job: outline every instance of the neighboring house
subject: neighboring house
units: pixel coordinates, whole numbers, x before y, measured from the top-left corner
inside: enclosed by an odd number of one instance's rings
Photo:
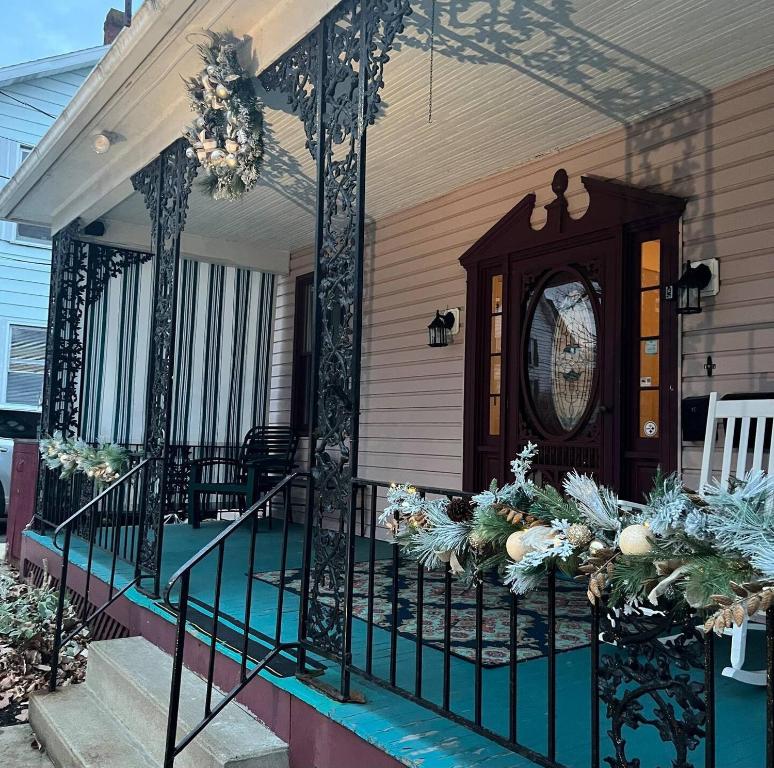
[[[11,437],[32,438],[36,436],[42,391],[50,275],[51,235],[49,227],[23,222],[0,221],[0,444],[0,483],[7,497],[10,491]],[[0,189],[6,184],[64,108],[107,49],[101,46],[75,52],[0,68]]]
[[[42,391],[43,364],[48,307],[51,236],[49,227],[27,223],[7,221],[0,223],[0,352],[0,409],[39,410]],[[13,175],[64,108],[107,49],[101,46],[84,50],[6,67],[0,69],[0,188]]]
[[[180,688],[183,663],[243,702],[288,744],[292,768],[503,766],[695,765],[706,757],[706,765],[774,767],[774,609],[768,613],[768,711],[761,690],[730,688],[720,672],[727,647],[695,632],[695,615],[676,629],[672,612],[600,613],[572,581],[553,572],[535,596],[513,599],[494,574],[466,587],[451,578],[453,565],[430,574],[402,557],[379,518],[390,482],[412,483],[437,500],[456,499],[461,520],[471,511],[463,497],[512,478],[511,461],[526,442],[537,443],[540,478],[556,484],[574,467],[639,503],[660,469],[697,479],[710,392],[750,398],[774,391],[774,203],[774,5],[760,0],[732,8],[723,0],[437,4],[428,0],[279,0],[162,0],[146,4],[0,196],[0,215],[55,230],[56,275],[43,428],[137,448],[133,470],[95,499],[88,479],[42,470],[36,531],[25,534],[25,564],[34,575],[61,560],[50,536],[59,525],[63,575],[95,612],[102,634],[132,633],[174,654],[165,766],[172,768],[176,733],[191,758],[219,729],[197,731],[214,717],[209,687],[200,710]],[[266,152],[259,185],[239,202],[214,201],[194,177],[196,166],[179,130],[193,118],[181,78],[201,73],[201,25],[247,38],[239,54],[265,104]],[[67,691],[90,717],[121,720],[126,749],[164,753],[158,717],[121,703],[170,673],[171,660],[127,640],[112,659],[126,690],[107,701]],[[234,524],[173,525],[198,495],[217,495],[223,508],[247,510]],[[428,323],[460,310],[453,338],[429,345]],[[690,263],[705,262],[710,280],[689,296]],[[297,457],[279,456],[289,427],[302,439]],[[54,696],[30,719],[56,722]],[[755,438],[759,460],[772,427],[760,421]],[[650,563],[678,579],[680,562]],[[96,686],[108,662],[96,652]],[[427,556],[454,562],[446,547]]]

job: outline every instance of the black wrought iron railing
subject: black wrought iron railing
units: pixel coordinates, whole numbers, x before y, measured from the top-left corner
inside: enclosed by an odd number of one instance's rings
[[[377,522],[389,484],[356,478],[353,482],[353,497],[358,499],[352,523],[367,540],[367,560],[349,559],[347,604],[350,622],[364,622],[365,628],[347,630],[349,637],[360,636],[361,642],[349,647],[348,670],[424,706],[550,768],[600,768],[600,764],[620,766],[669,764],[710,768],[726,764],[716,740],[718,701],[717,684],[723,660],[716,650],[722,641],[702,631],[703,617],[673,604],[625,612],[588,603],[585,587],[555,570],[531,596],[516,597],[494,576],[484,576],[464,588],[448,566],[441,572],[427,572],[419,563],[402,557],[398,544],[387,540]],[[752,692],[750,713],[766,708],[765,725],[745,749],[751,765],[774,768],[774,606],[766,614],[765,664],[768,670],[766,700]],[[632,729],[641,733],[653,727],[654,740],[672,754],[642,753],[643,741],[631,738]],[[450,489],[415,486],[426,497],[469,498],[468,494]],[[573,742],[565,736],[567,730],[584,734]],[[721,643],[727,661],[728,638]]]
[[[218,714],[263,670],[273,672],[272,662],[283,654],[295,654],[299,645],[295,638],[291,642],[283,641],[283,613],[291,516],[288,512],[293,485],[303,481],[309,494],[311,477],[307,473],[297,472],[284,478],[175,572],[164,591],[164,602],[176,616],[176,638],[174,654],[164,762],[164,768],[173,768],[175,759]],[[285,512],[280,553],[279,582],[277,587],[275,635],[263,649],[264,653],[257,659],[251,648],[251,619],[255,573],[256,546],[259,534],[258,523],[268,506],[281,496]],[[221,603],[227,547],[235,538],[246,533],[248,537],[246,568],[244,572],[244,611],[241,626],[237,628],[240,671],[237,683],[224,694],[217,692],[218,700],[214,704],[216,652],[220,643]],[[181,738],[177,738],[183,666],[189,614],[194,606],[200,614],[204,612],[211,628],[205,693],[201,720]],[[198,594],[195,602],[191,592],[191,579],[197,568],[212,556],[216,557],[212,594]],[[208,579],[212,575],[207,563]],[[233,593],[234,587],[232,582],[229,587]]]
[[[54,546],[60,551],[62,558],[49,687],[52,691],[56,689],[59,655],[62,648],[110,608],[113,603],[132,587],[140,582],[141,576],[138,566],[143,493],[148,469],[156,459],[149,458],[139,462],[117,481],[102,491],[57,526],[53,535]],[[80,613],[74,625],[64,628],[64,618],[69,586],[68,579],[74,548],[83,560],[84,583]],[[95,552],[98,547],[111,553],[108,574],[102,574],[100,590],[107,584],[107,599],[100,599],[95,605],[92,590],[94,578]],[[116,582],[119,575],[123,584],[117,589]],[[120,569],[126,569],[126,573],[118,574]]]
[[[35,514],[35,521],[38,531],[51,532],[71,515],[73,510],[85,506],[99,490],[91,479],[80,471],[64,478],[60,469],[51,469],[42,464],[40,468],[42,495]],[[168,446],[167,497],[168,513],[183,516],[187,507],[189,483],[192,463],[205,458],[238,459],[241,445],[228,443],[206,443],[202,444],[175,444]],[[207,468],[203,478],[212,483],[232,483],[233,466],[213,464]],[[243,502],[243,498],[214,495],[200,501],[206,509],[219,510],[227,507],[238,509]],[[136,443],[126,443],[122,446],[130,452],[130,468],[141,461],[145,454],[144,445]]]

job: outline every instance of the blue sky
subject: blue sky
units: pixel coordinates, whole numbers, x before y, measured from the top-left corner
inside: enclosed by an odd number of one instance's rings
[[[111,0],[0,0],[0,67],[90,47],[102,44],[103,25],[106,14],[111,7]],[[123,10],[125,0],[113,0],[112,7]],[[135,11],[141,4],[141,0],[134,0]]]

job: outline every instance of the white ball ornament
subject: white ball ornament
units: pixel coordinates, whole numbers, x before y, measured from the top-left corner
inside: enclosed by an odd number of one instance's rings
[[[653,544],[651,532],[647,526],[640,524],[633,524],[623,529],[619,538],[619,547],[623,555],[645,555],[652,551]]]
[[[594,555],[601,550],[606,548],[605,543],[597,539],[590,541],[589,550],[590,554]]]
[[[524,537],[528,531],[522,530],[511,533],[506,541],[506,551],[510,559],[515,562],[519,562],[527,552],[528,548],[524,542]]]

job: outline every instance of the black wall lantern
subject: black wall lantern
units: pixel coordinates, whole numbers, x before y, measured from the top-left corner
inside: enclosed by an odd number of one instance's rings
[[[437,310],[435,317],[428,326],[429,340],[428,346],[433,347],[446,347],[450,342],[452,334],[452,329],[455,324],[456,318],[453,312],[447,311],[442,314],[440,310]]]
[[[678,305],[676,310],[680,314],[697,314],[702,312],[701,293],[710,283],[712,279],[712,271],[707,264],[701,263],[694,267],[688,260],[685,266],[684,272],[676,284]]]

